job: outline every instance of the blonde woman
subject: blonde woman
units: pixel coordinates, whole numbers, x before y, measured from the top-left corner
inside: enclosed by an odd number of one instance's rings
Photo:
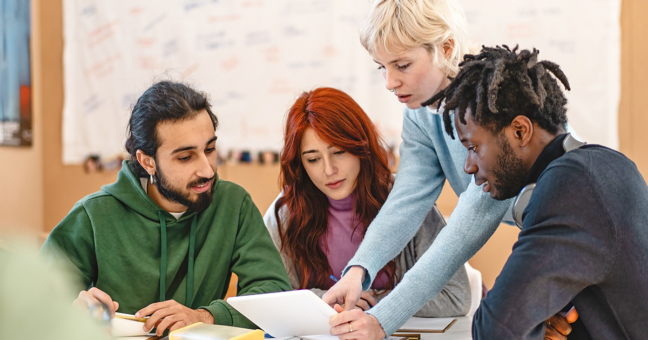
[[[480,249],[503,221],[510,221],[509,209],[512,200],[496,201],[486,192],[490,184],[476,185],[474,179],[463,171],[467,150],[458,139],[451,139],[444,131],[442,116],[443,104],[438,111],[436,105],[422,107],[421,104],[446,87],[449,82],[448,78],[458,74],[458,65],[468,51],[465,14],[456,0],[378,0],[373,3],[367,19],[360,33],[360,41],[378,65],[385,79],[385,85],[405,106],[399,169],[394,186],[387,200],[370,226],[360,247],[345,269],[343,278],[322,298],[342,313],[331,318],[331,333],[343,339],[379,339],[391,334],[428,301],[436,296],[456,271]],[[358,310],[345,312],[337,303],[343,303],[347,310],[353,309],[363,290],[368,289],[380,269],[403,249],[438,198],[446,179],[460,199],[445,228],[441,231],[432,245],[388,296],[366,313]],[[562,319],[551,322],[545,335],[549,338],[564,339],[563,334],[569,333],[569,324]]]

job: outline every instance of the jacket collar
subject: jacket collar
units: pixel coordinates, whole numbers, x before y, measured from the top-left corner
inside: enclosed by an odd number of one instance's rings
[[[523,186],[536,182],[540,176],[549,165],[552,162],[566,153],[563,146],[563,142],[567,135],[567,133],[560,135],[550,142],[543,150],[538,157],[529,171],[525,179]]]

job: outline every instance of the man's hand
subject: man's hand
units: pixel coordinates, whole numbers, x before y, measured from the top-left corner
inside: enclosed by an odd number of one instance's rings
[[[330,332],[331,335],[336,335],[342,340],[352,339],[365,340],[380,340],[386,337],[384,330],[377,319],[373,316],[364,312],[359,309],[355,309],[351,311],[345,311],[340,305],[335,305],[334,307],[338,314],[330,318],[329,323],[331,327]]]
[[[571,333],[572,328],[570,324],[575,322],[578,318],[578,314],[574,306],[563,316],[562,313],[560,313],[553,316],[546,320],[545,325],[546,327],[544,340],[566,340],[568,335]]]
[[[368,291],[362,293],[359,300],[358,301],[355,306],[355,308],[361,309],[362,311],[366,311],[375,306],[377,302],[376,301],[372,293]]]
[[[345,306],[345,310],[352,310],[358,302],[362,293],[362,283],[364,279],[364,268],[357,266],[352,266],[344,276],[323,295],[322,300],[331,306],[338,304]]]
[[[94,287],[87,291],[81,291],[78,296],[76,300],[73,301],[73,305],[81,309],[82,311],[87,312],[91,306],[95,308],[101,306],[102,303],[108,307],[111,319],[115,317],[115,313],[119,306],[117,302],[112,300],[110,296],[106,293],[95,287]]]
[[[155,326],[157,336],[162,336],[165,330],[173,331],[198,322],[202,322],[208,324],[213,324],[214,320],[212,315],[209,311],[202,309],[193,310],[173,300],[166,301],[152,304],[138,311],[134,316],[141,318],[150,315],[149,319],[145,323],[143,329],[148,332]]]

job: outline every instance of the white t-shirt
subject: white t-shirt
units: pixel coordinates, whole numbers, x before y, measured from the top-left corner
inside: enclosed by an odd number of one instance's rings
[[[140,177],[140,182],[144,191],[148,194],[148,189],[147,191],[148,183],[148,178],[142,177],[141,179]],[[177,219],[178,219],[183,216],[183,214],[187,211],[185,211],[181,212],[173,213],[175,212],[168,212]]]

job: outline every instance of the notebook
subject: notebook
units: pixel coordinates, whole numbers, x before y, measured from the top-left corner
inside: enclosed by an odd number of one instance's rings
[[[237,327],[207,324],[199,322],[174,331],[169,334],[169,340],[264,340],[264,335],[263,331],[259,330],[246,329]]]
[[[116,317],[111,320],[111,333],[113,337],[126,337],[151,335],[155,335],[154,333],[150,333],[143,330],[144,322],[137,320],[146,319],[146,318],[138,319],[133,315],[122,313],[116,313]]]
[[[329,335],[314,335],[310,336],[306,336],[287,338],[284,340],[335,340],[339,340],[339,336]],[[388,340],[406,340],[406,337],[398,336],[393,336],[395,335],[385,338]]]
[[[456,318],[429,318],[411,317],[404,325],[399,328],[396,332],[410,332],[433,333],[442,333],[449,329],[457,320]]]

